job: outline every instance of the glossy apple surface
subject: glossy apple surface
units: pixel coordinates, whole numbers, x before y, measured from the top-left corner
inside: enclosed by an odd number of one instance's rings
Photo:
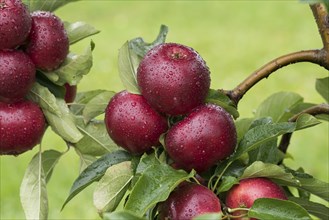
[[[265,178],[251,178],[249,179],[245,179],[241,180],[239,184],[232,187],[229,191],[226,197],[226,201],[225,203],[227,207],[232,208],[246,207],[249,208],[253,205],[254,201],[259,198],[274,198],[278,199],[287,200],[287,196],[285,194],[284,190],[278,185],[269,179]],[[243,212],[235,212],[234,215],[239,215],[243,214]]]
[[[138,68],[137,73],[137,80],[142,94],[153,108],[160,112],[170,115],[181,115],[187,113],[199,105],[203,104],[208,92],[210,85],[210,72],[205,62],[195,50],[186,46],[174,43],[165,43],[154,47],[145,55]]]
[[[36,11],[31,14],[32,18],[32,24],[31,31],[29,37],[29,42],[27,45],[26,51],[31,58],[35,64],[37,68],[45,71],[49,71],[53,70],[57,68],[62,64],[66,57],[69,51],[69,42],[67,34],[64,28],[64,25],[60,18],[59,18],[50,12],[42,11]]]
[[[126,92],[128,91],[123,91],[113,96],[108,105],[105,112],[105,122],[107,129],[109,135],[116,144],[124,148],[128,151],[134,154],[140,154],[149,151],[154,146],[159,146],[159,139],[160,135],[166,131],[168,127],[166,118],[161,115],[153,109],[151,107],[146,101],[143,96]]]
[[[19,0],[0,0],[0,49],[12,49],[24,43],[28,36],[31,28],[31,22],[32,22],[30,14],[26,6]]]
[[[0,101],[11,102],[17,101],[23,98],[28,92],[32,86],[35,81],[35,66],[30,58],[24,52],[17,50],[0,50]]]
[[[169,130],[165,138],[165,146],[169,155],[178,166],[188,171],[195,169],[196,171],[201,173],[207,170],[221,160],[222,160],[231,155],[234,151],[237,142],[236,129],[231,115],[222,108],[213,104],[205,104],[194,109],[189,115],[169,129]]]
[[[45,130],[45,119],[43,113],[37,104],[30,101],[22,101],[18,102],[9,104],[0,102],[0,154],[17,155],[31,149],[35,146],[40,142]]]
[[[182,184],[173,191],[165,202],[160,205],[159,210],[159,219],[162,220],[170,219],[173,220],[192,220],[195,216],[207,213],[212,213],[221,212],[221,206],[220,201],[217,197],[211,190],[206,187],[193,183],[185,183],[187,184]]]

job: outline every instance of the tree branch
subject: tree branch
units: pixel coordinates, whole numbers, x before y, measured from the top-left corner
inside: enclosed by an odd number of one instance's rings
[[[323,67],[329,71],[329,21],[328,14],[325,9],[323,5],[319,4],[315,4],[310,6],[312,10],[315,19],[320,33],[323,44],[323,48],[316,50],[308,50],[296,52],[284,55],[273,60],[263,66],[254,72],[243,81],[236,87],[232,90],[224,91],[226,94],[234,103],[237,106],[239,102],[246,92],[250,89],[256,84],[263,79],[269,77],[272,73],[281,68],[288,65],[301,62],[308,62],[316,64]]]
[[[329,18],[324,5],[322,4],[311,4],[310,7],[313,13],[313,15],[317,24],[319,32],[321,36],[322,41],[324,50],[327,52],[329,52]]]
[[[329,114],[329,104],[318,104],[320,105],[313,106],[304,110],[297,114],[293,116],[289,119],[289,122],[296,122],[299,116],[303,114],[309,114],[314,116],[322,114]],[[292,138],[292,133],[287,133],[282,136],[282,137],[278,148],[284,153],[288,152],[287,151],[288,145],[289,147],[291,136]]]

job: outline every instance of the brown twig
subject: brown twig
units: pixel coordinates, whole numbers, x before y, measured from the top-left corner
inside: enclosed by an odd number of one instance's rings
[[[328,114],[329,116],[329,104],[318,104],[320,105],[313,106],[304,110],[297,114],[293,116],[289,119],[289,122],[296,122],[299,116],[303,114],[309,114],[315,116],[321,114]],[[282,136],[279,146],[279,149],[284,153],[288,152],[287,151],[288,145],[289,147],[291,136],[292,138],[292,133],[287,133]]]
[[[324,50],[328,53],[329,51],[329,18],[325,8],[323,4],[312,4],[314,5],[310,5],[310,7],[313,13],[314,18],[315,18],[322,41]],[[327,60],[328,62],[328,58],[327,56]]]
[[[323,49],[313,50],[308,50],[296,52],[284,55],[273,60],[263,66],[254,72],[243,81],[236,87],[233,90],[225,91],[227,95],[234,103],[237,106],[239,102],[246,92],[250,89],[261,80],[270,76],[272,73],[281,68],[288,65],[301,62],[308,62],[316,64],[323,67],[329,71],[329,20],[328,15],[323,5],[319,4],[313,4],[315,5],[310,5],[320,33],[323,45]]]

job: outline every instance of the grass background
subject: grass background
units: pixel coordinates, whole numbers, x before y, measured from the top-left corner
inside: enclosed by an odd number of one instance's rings
[[[104,1],[91,0],[72,3],[58,9],[55,13],[64,20],[72,22],[81,20],[91,24],[102,32],[92,38],[96,45],[94,52],[94,65],[89,75],[85,76],[79,85],[79,91],[102,89],[117,91],[123,90],[118,74],[117,65],[118,50],[126,40],[141,36],[148,42],[153,41],[158,33],[160,25],[165,24],[170,27],[167,42],[176,42],[190,46],[197,50],[206,61],[211,71],[212,82],[210,87],[215,88],[232,89],[254,70],[275,57],[291,52],[305,49],[320,48],[321,42],[313,17],[308,5],[293,1]],[[301,94],[307,102],[319,103],[324,101],[314,90],[315,79],[328,76],[328,71],[313,64],[303,63],[287,67],[278,71],[268,79],[264,80],[249,91],[240,102],[239,109],[241,117],[250,117],[260,102],[274,92],[283,91],[291,91]],[[60,212],[61,207],[67,196],[71,186],[79,171],[79,159],[71,149],[59,162],[48,185],[49,209],[49,219],[99,219],[92,202],[92,185],[73,199],[64,210]],[[327,122],[320,125],[294,134],[288,151],[294,158],[286,160],[286,164],[294,168],[303,167],[307,172],[324,181],[329,181],[328,154],[329,143],[328,139],[329,129]],[[19,199],[19,188],[27,165],[38,149],[34,149],[18,157],[6,156],[0,157],[0,219],[25,219]],[[65,152],[65,144],[55,135],[51,131],[47,131],[43,143],[43,149],[55,149]],[[89,39],[74,45],[71,49],[78,52],[83,50],[89,43]]]

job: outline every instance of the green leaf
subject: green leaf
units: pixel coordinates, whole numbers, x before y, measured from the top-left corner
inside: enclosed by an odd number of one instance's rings
[[[46,109],[42,109],[47,121],[51,127],[54,132],[60,136],[65,140],[71,143],[76,143],[81,140],[83,136],[76,126],[74,119],[67,105],[64,100],[60,99],[56,99],[56,103],[60,111],[60,115],[52,113]]]
[[[58,85],[49,80],[43,73],[38,70],[36,72],[36,82],[40,84],[41,86],[45,87],[56,97],[64,99],[66,91],[65,87],[63,86]]]
[[[79,173],[80,173],[85,169],[97,159],[95,156],[90,155],[81,153],[76,147],[75,149],[80,158],[80,168]]]
[[[72,2],[77,1],[79,0],[60,0],[62,1],[56,0],[23,0],[23,1],[29,8],[30,12],[37,11],[37,10],[50,11],[54,11],[60,7],[66,5],[66,4]]]
[[[140,94],[139,87],[137,81],[137,70],[140,60],[140,59],[137,54],[133,52],[131,48],[129,46],[129,41],[128,41],[120,48],[119,52],[118,61],[118,65],[119,75],[125,89],[131,93],[138,94]]]
[[[222,192],[226,192],[227,191],[233,187],[233,185],[240,183],[239,182],[237,178],[232,176],[223,176],[222,179],[222,181],[220,185],[217,190],[218,190],[218,193]]]
[[[40,151],[33,157],[26,170],[20,189],[20,193],[21,203],[23,207],[25,213],[26,219],[47,219],[48,213],[48,199],[47,194],[46,183],[50,178],[54,167],[62,154],[54,150],[50,150],[42,153]]]
[[[27,95],[27,98],[38,104],[43,110],[58,115],[56,116],[61,116],[61,111],[57,103],[56,97],[51,93],[47,87],[43,86],[36,82],[35,82]]]
[[[283,123],[279,123],[260,125],[255,127],[249,130],[244,136],[240,142],[238,146],[235,154],[234,154],[232,159],[236,159],[240,157],[245,153],[258,147],[262,144],[285,133],[289,133],[293,132],[295,128],[295,124],[294,123],[282,122]]]
[[[106,90],[90,90],[92,91],[81,92],[77,93],[74,103],[73,102],[70,106],[71,111],[76,115],[81,115],[84,109],[86,104],[92,99],[98,95],[104,92],[106,92]]]
[[[193,218],[192,220],[217,220],[222,219],[222,212],[217,212],[219,213],[208,213],[199,215]]]
[[[47,184],[52,174],[54,168],[58,161],[62,155],[62,153],[54,150],[47,150],[42,153],[42,167],[45,175],[46,181]]]
[[[96,34],[100,32],[101,31],[97,30],[92,26],[84,22],[80,21],[72,23],[68,22],[64,22],[64,26],[66,30],[69,40],[70,44],[73,44],[83,39]]]
[[[320,120],[323,120],[329,122],[329,115],[327,114],[318,114],[320,115],[316,115],[315,117]]]
[[[130,167],[131,163],[130,161],[126,161],[109,167],[103,177],[101,178],[96,187],[93,196],[94,206],[96,207],[99,213],[101,213],[115,210],[115,209],[125,194],[126,191],[133,176],[132,168]]]
[[[148,51],[154,47],[165,42],[168,31],[168,27],[164,25],[162,25],[161,24],[159,33],[156,39],[151,43],[147,43],[141,38],[136,38],[129,41],[129,46],[133,51],[135,53],[141,58],[143,58]]]
[[[276,180],[276,182],[282,185],[285,185],[295,187],[299,189],[301,189],[318,196],[323,199],[327,201],[329,201],[329,183],[324,182],[314,178],[310,175],[305,173],[301,173],[287,168],[285,170],[293,175],[297,181],[297,183],[289,181],[286,181],[282,179],[280,180]]]
[[[105,110],[110,100],[115,94],[115,92],[109,91],[105,91],[101,93],[92,98],[85,106],[85,107],[83,110],[83,115],[85,123],[89,122],[90,120],[103,113],[104,113]]]
[[[291,173],[287,173],[284,168],[279,166],[275,164],[268,163],[264,163],[260,161],[255,161],[255,162],[246,168],[243,173],[240,179],[252,178],[261,177],[265,177],[270,178],[276,180],[281,180],[291,184],[297,185],[300,183],[299,182]]]
[[[329,208],[322,204],[317,203],[310,201],[306,199],[294,197],[289,197],[289,201],[290,200],[300,205],[301,206],[311,214],[319,218],[320,219],[329,219]]]
[[[83,54],[78,55],[71,53],[69,53],[64,62],[60,67],[53,71],[44,73],[44,74],[47,78],[53,82],[58,85],[65,85],[63,84],[68,83],[71,85],[77,85],[84,75],[86,75],[90,70],[93,64],[92,52],[95,46],[93,42],[91,40],[90,46],[88,46],[85,50]]]
[[[159,202],[164,201],[167,199],[171,191],[180,183],[194,176],[194,171],[189,174],[182,170],[175,170],[170,166],[166,164],[156,164],[147,168],[137,182],[133,188],[125,207],[125,209],[134,213],[138,216],[142,216],[151,208]]]
[[[327,78],[317,79],[316,82],[316,89],[319,94],[324,98],[327,103],[329,103],[329,77],[325,77]]]
[[[83,138],[79,141],[77,143],[73,144],[82,154],[86,154],[96,156],[100,156],[106,153],[112,152],[118,150],[119,148],[108,135],[106,127],[103,120],[93,120],[91,121],[87,124],[84,123],[82,118],[77,118],[76,123],[76,125],[79,130],[83,135]]]
[[[136,220],[147,220],[144,218],[142,218],[138,216],[134,213],[126,210],[122,210],[124,211],[120,211],[109,213],[104,213],[103,218],[103,220],[127,220],[131,219]]]
[[[232,102],[222,91],[218,90],[210,89],[208,93],[208,95],[206,99],[206,102],[215,104],[220,106],[226,110],[229,113],[236,119],[239,117],[239,113],[236,108]]]
[[[312,219],[309,215],[306,210],[299,205],[291,201],[285,200],[274,199],[264,198],[259,198],[261,199],[256,199],[248,213],[248,217],[250,217],[260,219],[267,219],[286,220],[297,219],[301,220]]]
[[[292,115],[291,111],[295,106],[303,101],[303,98],[299,95],[295,93],[289,92],[279,92],[272,95],[262,102],[256,111],[255,116],[257,118],[267,117],[271,117],[273,120],[273,122],[284,122],[288,120]]]
[[[327,201],[329,201],[329,183],[324,182],[314,178],[304,178],[296,177],[300,184],[299,186],[297,185],[291,184],[291,186],[294,186],[307,191],[324,199]]]
[[[59,135],[65,140],[69,142],[74,143],[78,142],[83,136],[82,135],[77,128],[67,105],[63,99],[58,99],[45,87],[35,82],[33,86],[29,92],[27,96],[28,99],[33,101],[38,104],[41,108],[46,118],[48,123],[51,127],[53,131]]]
[[[62,207],[62,210],[68,202],[76,195],[88,186],[95,181],[99,180],[104,174],[109,167],[122,162],[127,161],[131,159],[131,155],[128,152],[119,150],[121,151],[110,152],[112,153],[110,153],[105,155],[94,162],[85,169],[78,177],[74,182],[72,186],[68,197],[64,203]]]
[[[261,161],[265,163],[271,163],[276,164],[280,161],[283,160],[285,155],[277,148],[277,138],[274,138],[262,144],[257,148],[248,152],[249,158],[249,162],[250,164],[256,161]]]
[[[235,121],[235,125],[237,132],[237,136],[238,144],[242,138],[249,129],[254,119],[252,118],[243,118],[239,119]]]
[[[309,114],[300,114],[302,115],[298,116],[296,123],[296,130],[300,130],[303,129],[317,125],[321,123],[318,119],[313,116]]]

